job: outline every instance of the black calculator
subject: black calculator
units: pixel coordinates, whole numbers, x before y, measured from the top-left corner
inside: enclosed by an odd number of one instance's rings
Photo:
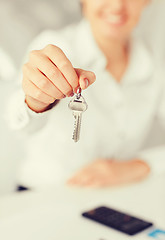
[[[96,208],[86,212],[82,213],[82,216],[107,226],[124,233],[130,235],[134,235],[154,225],[150,222],[147,222],[143,220],[127,214],[120,211],[115,210],[111,208],[105,206],[101,206],[101,207]]]

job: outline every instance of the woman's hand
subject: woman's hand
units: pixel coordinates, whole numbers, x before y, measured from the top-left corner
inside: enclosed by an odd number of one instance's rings
[[[105,187],[119,185],[133,182],[138,181],[144,178],[149,174],[150,170],[149,166],[143,161],[141,160],[135,160],[120,162],[109,160],[100,159],[95,161],[80,171],[67,182],[70,185],[74,185],[86,187]]]
[[[29,56],[29,60],[23,67],[23,79],[22,86],[26,96],[26,102],[31,109],[37,112],[42,112],[46,110],[48,106],[52,103],[57,99],[61,99],[67,96],[73,96],[73,92],[76,92],[79,86],[83,89],[85,89],[95,81],[95,74],[92,72],[74,68],[69,60],[65,55],[61,49],[56,46],[52,45],[48,45],[41,50],[35,50],[30,52]]]

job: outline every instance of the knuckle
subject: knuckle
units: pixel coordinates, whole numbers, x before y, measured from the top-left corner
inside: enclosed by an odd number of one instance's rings
[[[41,88],[44,89],[46,89],[48,85],[48,81],[45,79],[40,79],[40,83],[39,83]]]
[[[38,55],[39,51],[40,50],[32,50],[31,52],[30,50],[29,57],[30,59],[37,55]]]
[[[88,77],[83,73],[82,75],[81,73],[81,79],[84,79]]]
[[[60,69],[66,69],[70,66],[69,65],[68,61],[64,60],[62,60],[59,65],[60,65]]]
[[[90,72],[91,76],[91,78],[95,80],[96,78],[96,76],[94,72]]]
[[[48,46],[47,44],[43,50],[47,52],[47,51],[50,52],[54,49],[56,48],[56,46],[52,44],[48,44]]]
[[[35,93],[35,97],[37,100],[41,100],[42,98],[42,92],[40,90],[36,90]]]

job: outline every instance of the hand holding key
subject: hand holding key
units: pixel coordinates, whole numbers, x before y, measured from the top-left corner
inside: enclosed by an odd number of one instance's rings
[[[26,102],[31,109],[36,112],[42,112],[48,109],[49,105],[57,99],[61,99],[67,96],[73,96],[73,92],[77,91],[78,87],[85,89],[92,84],[95,80],[95,73],[81,69],[74,68],[69,60],[60,48],[56,46],[52,45],[47,45],[44,49],[31,51],[29,56],[29,60],[23,67],[23,77],[22,86],[26,96]]]

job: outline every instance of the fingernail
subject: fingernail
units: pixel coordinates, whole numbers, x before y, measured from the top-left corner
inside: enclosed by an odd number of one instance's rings
[[[87,88],[89,84],[89,82],[87,78],[84,79],[85,84],[85,88]]]
[[[71,92],[70,97],[73,97],[74,95],[74,93],[72,93]]]

